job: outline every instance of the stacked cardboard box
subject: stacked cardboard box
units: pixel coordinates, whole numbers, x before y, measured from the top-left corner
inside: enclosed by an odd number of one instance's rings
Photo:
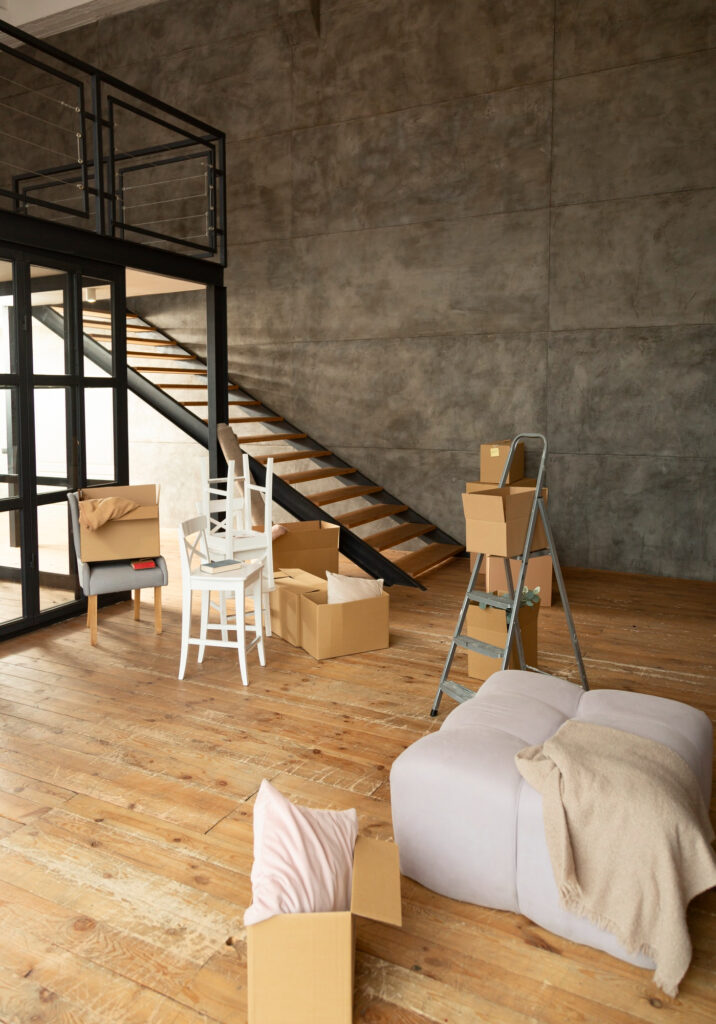
[[[327,571],[338,573],[338,567],[340,526],[317,520],[283,524],[286,532],[273,542],[273,568],[283,567],[302,569],[325,580]]]
[[[79,493],[79,501],[106,498],[122,498],[136,503],[138,507],[118,519],[110,520],[96,530],[91,530],[80,524],[80,557],[83,562],[89,562],[152,558],[160,554],[158,487],[153,485],[103,486],[82,489]]]
[[[272,632],[296,646],[300,646],[315,658],[319,660],[385,648],[389,646],[389,597],[387,593],[367,599],[333,604],[327,604],[327,585],[325,581],[300,569],[289,568],[276,571],[274,575],[275,589],[270,594]]]
[[[463,631],[468,636],[503,649],[507,639],[507,613],[501,609],[488,607],[482,608],[477,604],[471,604],[468,610]],[[538,660],[538,619],[539,603],[530,606],[522,605],[519,611],[519,623],[526,664],[537,668]],[[478,653],[468,652],[468,676],[484,680],[501,668],[501,657],[492,658]],[[515,641],[513,643],[508,668],[516,669],[520,668]]]

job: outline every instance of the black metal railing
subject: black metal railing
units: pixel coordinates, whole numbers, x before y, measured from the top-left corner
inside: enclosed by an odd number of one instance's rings
[[[112,237],[140,241],[197,257],[226,262],[225,135],[209,125],[0,20],[0,195],[15,213],[64,221]]]

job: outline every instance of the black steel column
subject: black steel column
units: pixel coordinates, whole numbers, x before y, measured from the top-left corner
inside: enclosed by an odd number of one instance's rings
[[[217,425],[228,421],[228,345],[226,288],[222,286],[208,285],[206,292],[207,338],[208,430],[210,469],[210,476],[215,477],[223,476],[226,469],[226,463],[217,441]]]

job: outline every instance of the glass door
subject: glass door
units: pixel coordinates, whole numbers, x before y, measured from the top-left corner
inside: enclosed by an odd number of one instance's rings
[[[126,369],[124,330],[124,278],[122,269],[66,263],[17,251],[0,257],[0,332],[0,416],[0,636],[77,613],[81,600],[66,494],[92,483],[126,482]]]

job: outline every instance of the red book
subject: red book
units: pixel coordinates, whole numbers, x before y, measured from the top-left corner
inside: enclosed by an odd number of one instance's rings
[[[156,567],[156,563],[154,559],[144,559],[142,560],[135,560],[130,563],[132,568],[136,570],[148,569]]]

